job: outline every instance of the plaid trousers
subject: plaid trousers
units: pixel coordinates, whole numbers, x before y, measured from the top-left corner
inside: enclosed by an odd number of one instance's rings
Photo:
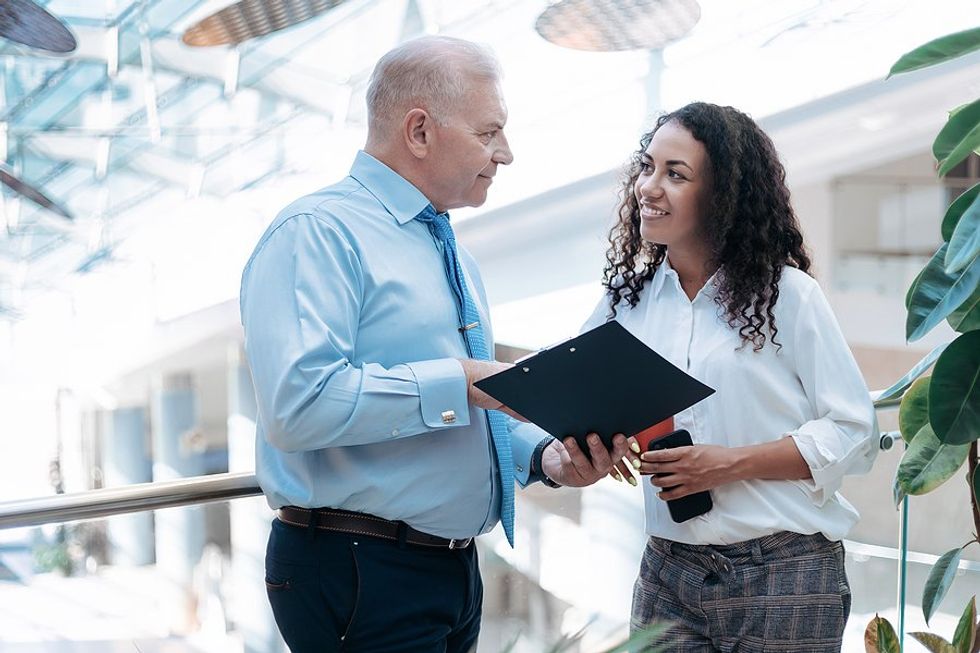
[[[633,596],[631,627],[633,632],[654,622],[672,621],[673,625],[660,642],[671,653],[840,653],[845,624],[850,610],[851,596],[844,568],[844,550],[841,542],[830,542],[822,534],[806,535],[785,532],[725,546],[689,545],[651,537],[645,549]]]

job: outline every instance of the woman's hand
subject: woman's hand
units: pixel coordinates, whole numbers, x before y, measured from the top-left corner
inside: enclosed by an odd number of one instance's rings
[[[650,475],[650,484],[663,489],[657,494],[661,499],[672,500],[739,480],[737,471],[740,458],[739,450],[715,445],[694,445],[647,452],[640,455],[639,474]]]

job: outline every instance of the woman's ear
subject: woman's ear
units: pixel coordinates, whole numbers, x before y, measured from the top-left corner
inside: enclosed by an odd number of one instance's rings
[[[416,108],[408,112],[403,119],[402,130],[406,145],[411,153],[417,158],[425,158],[429,151],[433,136],[432,129],[434,122],[431,116],[424,109]]]

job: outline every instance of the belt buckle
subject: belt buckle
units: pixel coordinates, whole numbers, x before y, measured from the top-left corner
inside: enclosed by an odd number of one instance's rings
[[[454,539],[449,540],[448,548],[452,550],[453,549],[461,549],[465,548],[469,545],[473,538],[459,539]]]

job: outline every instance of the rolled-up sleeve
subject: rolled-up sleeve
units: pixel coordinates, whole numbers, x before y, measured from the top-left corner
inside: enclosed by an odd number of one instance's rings
[[[793,343],[798,374],[811,408],[814,418],[789,433],[811,471],[812,478],[799,482],[817,506],[822,505],[835,495],[846,475],[865,473],[870,469],[877,454],[877,423],[867,387],[830,307],[820,288],[814,284],[808,296],[804,298],[798,315]]]
[[[306,451],[335,446],[359,445],[412,436],[439,428],[453,428],[469,424],[465,375],[459,362],[450,358],[385,366],[375,363],[352,364],[364,286],[357,252],[333,226],[313,216],[303,213],[284,220],[259,246],[243,273],[241,304],[246,353],[266,438],[274,447],[287,452]]]

